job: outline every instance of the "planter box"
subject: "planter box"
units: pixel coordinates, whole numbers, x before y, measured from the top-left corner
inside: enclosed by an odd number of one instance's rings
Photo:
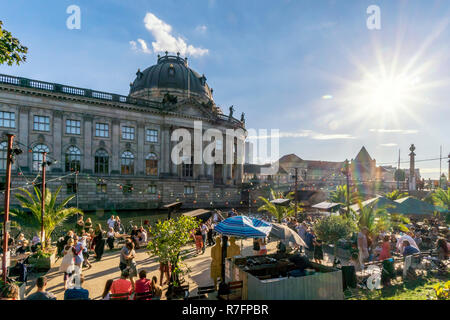
[[[56,259],[56,248],[52,248],[52,254],[48,257],[40,257],[37,259],[32,256],[29,259],[30,264],[34,265],[34,268],[39,271],[47,271],[52,268],[55,263]]]

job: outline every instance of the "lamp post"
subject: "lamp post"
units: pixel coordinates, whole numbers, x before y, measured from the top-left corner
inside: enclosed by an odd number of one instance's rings
[[[45,192],[46,168],[46,152],[43,152],[42,163],[42,172],[41,201],[41,246],[43,247],[45,246],[44,233],[44,225],[45,205]]]
[[[345,177],[346,175],[346,187],[347,195],[346,193],[347,214],[350,214],[350,194],[349,183],[349,162],[347,158],[345,161],[344,172]]]
[[[4,201],[5,205],[4,221],[3,226],[3,249],[2,266],[2,270],[3,274],[2,275],[4,283],[6,283],[7,271],[7,261],[9,230],[9,225],[8,221],[9,217],[10,193],[11,177],[12,155],[12,148],[13,140],[15,136],[11,134],[7,134],[8,140],[7,158],[6,169],[6,184]]]

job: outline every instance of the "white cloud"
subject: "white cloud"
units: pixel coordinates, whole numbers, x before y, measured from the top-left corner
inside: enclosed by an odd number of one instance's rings
[[[197,26],[195,30],[198,32],[203,34],[206,33],[207,29],[207,26],[203,25],[198,25],[200,26]]]
[[[191,45],[186,43],[185,39],[179,36],[175,37],[172,33],[172,26],[164,22],[153,14],[148,12],[144,19],[145,28],[151,33],[156,41],[151,42],[153,53],[168,51],[173,53],[180,52],[181,55],[200,56],[208,54],[210,50]],[[152,51],[148,47],[146,42],[142,39],[138,39],[140,46],[140,50],[145,53],[151,53]],[[137,43],[134,41],[130,41],[132,49],[137,50]]]
[[[371,129],[368,131],[372,132],[383,133],[391,133],[408,134],[414,134],[418,133],[418,130],[406,129]]]
[[[333,140],[352,139],[356,139],[355,137],[349,134],[325,134],[317,133],[312,136],[312,139],[317,140]]]

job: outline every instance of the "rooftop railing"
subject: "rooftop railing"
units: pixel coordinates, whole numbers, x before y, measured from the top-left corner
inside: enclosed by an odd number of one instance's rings
[[[153,108],[162,111],[164,106],[160,103],[150,101],[116,94],[81,88],[36,80],[8,75],[0,74],[0,84],[5,84],[17,86],[19,87],[30,88],[56,93],[60,93],[74,96],[90,98],[98,100],[123,103],[144,107]],[[236,125],[242,126],[241,121],[223,114],[218,114],[218,120],[229,121]]]

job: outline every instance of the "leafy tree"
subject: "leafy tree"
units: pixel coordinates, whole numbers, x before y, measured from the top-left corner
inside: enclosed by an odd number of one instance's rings
[[[4,22],[0,21],[0,65],[5,63],[11,66],[15,63],[18,65],[21,63],[26,61],[26,53],[28,52],[28,48],[22,45],[18,39],[12,36],[12,34],[6,30],[2,28],[3,23]]]
[[[394,178],[396,182],[397,181],[402,182],[406,180],[406,176],[405,171],[401,169],[397,169],[394,174]]]
[[[384,196],[389,199],[394,201],[408,196],[408,194],[407,193],[403,193],[398,190],[395,190],[389,193],[385,193]]]
[[[258,212],[264,211],[269,213],[276,218],[280,224],[284,218],[289,217],[293,217],[295,214],[295,203],[291,201],[289,206],[276,205],[270,202],[271,200],[260,196],[259,199],[265,203],[258,208]],[[272,200],[276,199],[289,199],[294,200],[294,192],[289,193],[287,196],[284,196],[282,192],[276,192],[273,190],[271,190],[271,194]],[[300,205],[296,208],[298,213],[302,212],[303,210]]]
[[[184,258],[181,254],[182,252],[182,248],[190,242],[190,237],[191,231],[195,229],[199,226],[199,222],[194,217],[182,216],[177,219],[172,218],[164,221],[158,221],[155,227],[151,228],[149,236],[149,240],[147,248],[150,254],[157,257],[161,263],[170,263],[173,269],[172,270],[171,282],[176,285],[178,281],[178,275],[183,273],[181,268],[181,264]]]
[[[353,221],[344,217],[340,216],[334,216],[332,215],[320,220],[315,224],[313,228],[318,238],[326,243],[334,245],[334,256],[336,258],[337,244],[340,239],[347,239],[351,237],[352,233],[356,231],[356,226]]]
[[[84,213],[80,209],[72,207],[65,208],[69,201],[73,199],[75,195],[72,195],[63,200],[60,204],[57,204],[57,198],[62,186],[61,186],[53,194],[48,187],[46,190],[44,205],[44,219],[43,223],[45,232],[45,240],[43,244],[44,248],[51,238],[51,234],[56,228],[60,226],[71,216]],[[22,208],[28,210],[26,211],[19,209],[12,209],[11,212],[12,217],[22,226],[28,227],[38,233],[41,229],[41,192],[39,188],[34,187],[34,194],[23,188],[19,189],[22,192],[15,195],[19,202]]]

